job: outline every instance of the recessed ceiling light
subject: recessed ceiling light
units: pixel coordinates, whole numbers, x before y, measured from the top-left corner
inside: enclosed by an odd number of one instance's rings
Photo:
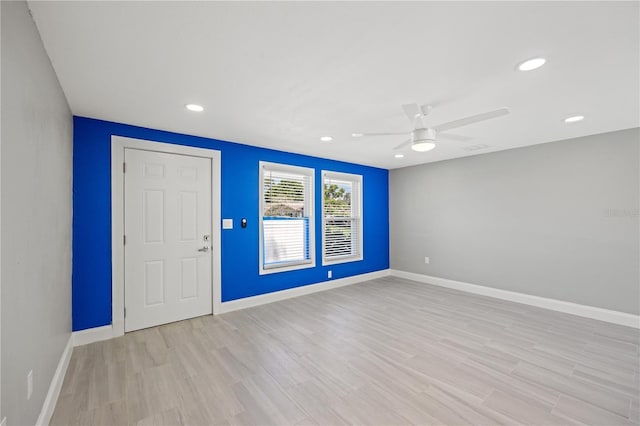
[[[533,58],[523,62],[518,65],[518,69],[521,71],[529,71],[534,70],[541,67],[546,63],[546,59],[544,58]]]
[[[572,123],[582,121],[585,117],[581,115],[576,115],[578,116],[574,116],[566,118],[564,120],[565,123]]]
[[[330,136],[324,136],[319,139],[324,142],[329,142],[333,140],[334,139]]]
[[[395,154],[394,157],[398,159],[403,158],[404,156],[404,154]]]
[[[355,137],[361,137],[364,135],[361,133],[352,133],[352,135],[350,136]]]
[[[196,104],[186,104],[185,107],[187,109],[190,111],[196,112],[200,112],[204,111],[204,107],[200,105]]]

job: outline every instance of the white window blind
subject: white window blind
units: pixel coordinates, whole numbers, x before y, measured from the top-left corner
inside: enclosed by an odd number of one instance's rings
[[[261,219],[261,273],[273,272],[311,266],[313,262],[313,222],[312,193],[313,169],[309,169],[272,163],[261,163],[261,199],[260,203]]]
[[[341,173],[323,172],[323,264],[328,264],[358,260],[362,260],[362,219],[361,215],[362,207],[361,203],[362,197],[362,176]]]

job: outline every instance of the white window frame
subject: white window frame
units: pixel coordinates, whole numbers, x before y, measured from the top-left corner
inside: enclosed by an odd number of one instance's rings
[[[322,170],[321,195],[321,199],[322,203],[321,207],[322,223],[322,265],[324,266],[364,260],[363,231],[363,176],[361,175]],[[334,179],[352,182],[352,194],[351,199],[353,216],[350,219],[357,219],[358,228],[357,233],[359,249],[359,254],[355,255],[348,255],[326,259],[326,234],[325,205],[324,188],[326,179]]]
[[[259,166],[259,274],[262,275],[304,269],[316,267],[315,254],[315,211],[314,207],[315,191],[315,169],[304,167],[285,164],[260,161]],[[270,170],[291,173],[301,174],[307,176],[309,182],[304,194],[304,211],[308,212],[309,222],[309,236],[308,247],[310,260],[301,263],[285,264],[281,266],[272,266],[265,269],[263,256],[264,246],[263,247],[264,240],[263,217],[264,211],[264,197],[263,174],[265,169]]]

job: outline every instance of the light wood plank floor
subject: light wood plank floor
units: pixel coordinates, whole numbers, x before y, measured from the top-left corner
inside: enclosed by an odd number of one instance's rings
[[[51,424],[56,425],[101,425],[312,424],[325,425],[358,424],[383,425],[428,424],[466,425],[471,424],[580,424],[623,425],[639,423],[639,352],[640,334],[638,330],[395,278],[386,278],[213,317],[209,316],[126,334],[120,338],[75,348]]]

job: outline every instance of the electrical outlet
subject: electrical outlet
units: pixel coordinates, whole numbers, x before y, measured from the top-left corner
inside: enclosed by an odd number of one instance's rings
[[[328,278],[331,279],[332,277],[332,272],[330,269],[327,274]]]
[[[425,257],[424,259],[424,263],[426,264],[430,264],[430,259],[429,257]]]
[[[28,400],[31,398],[33,391],[33,372],[34,371],[30,370],[27,376],[27,398]]]

